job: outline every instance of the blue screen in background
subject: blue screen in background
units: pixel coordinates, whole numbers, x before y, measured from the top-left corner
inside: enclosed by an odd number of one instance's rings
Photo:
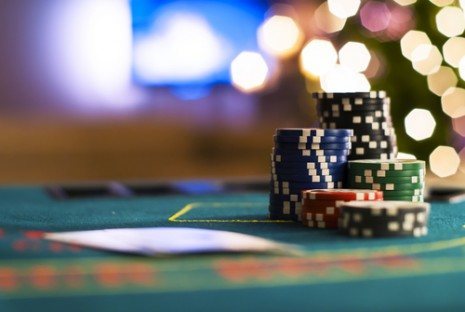
[[[182,1],[136,0],[131,0],[131,5],[133,25],[133,72],[136,82],[149,86],[202,86],[229,82],[229,67],[232,60],[243,50],[257,51],[256,31],[264,19],[268,6],[267,1],[259,0],[186,0]]]

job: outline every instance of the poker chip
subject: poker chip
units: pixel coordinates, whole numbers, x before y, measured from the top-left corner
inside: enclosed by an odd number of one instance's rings
[[[425,179],[425,162],[420,160],[406,160],[398,159],[396,160],[353,160],[349,161],[347,171],[347,182],[348,186],[354,188],[379,190],[383,191],[384,199],[418,202],[424,201]]]
[[[376,237],[419,237],[427,235],[428,231],[428,222],[430,207],[427,203],[403,201],[352,201],[340,204],[339,227],[341,233],[349,236],[369,238]]]
[[[371,91],[369,92],[361,92],[339,93],[319,92],[315,92],[311,95],[315,98],[320,99],[333,99],[354,98],[384,98],[387,96],[385,91]]]
[[[337,157],[346,156],[350,153],[349,149],[304,149],[286,150],[280,149],[276,147],[272,149],[273,154],[277,155],[292,156],[327,156],[339,156]]]
[[[333,190],[323,189],[316,189],[314,190],[308,190],[302,192],[302,198],[310,200],[344,200],[348,201],[359,200],[377,200],[383,198],[383,193],[378,191],[371,190],[355,189],[337,189]]]
[[[289,163],[298,162],[306,163],[311,162],[319,162],[340,163],[349,161],[347,155],[322,155],[318,156],[314,155],[307,156],[296,154],[287,154],[280,153],[282,154],[271,153],[271,161],[278,162],[291,162]]]
[[[330,136],[345,137],[349,137],[353,135],[353,131],[349,129],[332,129],[310,128],[280,128],[276,130],[276,136],[280,137],[283,136],[288,136],[295,137],[304,136],[311,137],[316,136],[321,137]]]
[[[275,144],[272,150],[271,157],[270,201],[269,208],[270,218],[276,218],[280,216],[286,216],[293,220],[299,220],[302,215],[302,191],[313,189],[329,189],[342,188],[345,182],[347,157],[350,153],[352,130],[348,129],[289,128],[277,129],[273,138]],[[319,227],[326,227],[338,222],[337,218],[330,221]]]
[[[346,202],[349,202],[355,200],[367,201],[374,200],[383,200],[383,193],[379,191],[373,190],[343,189],[335,189],[331,190],[327,189],[313,189],[302,191],[301,219],[303,224],[313,228],[318,226],[307,225],[309,221],[316,222],[325,222],[325,226],[320,226],[320,228],[336,228],[338,227],[340,211],[339,207]]]
[[[275,143],[275,147],[276,149],[285,150],[297,150],[295,149],[302,150],[338,150],[347,150],[351,148],[352,144],[349,142],[345,143]]]
[[[341,128],[352,129],[354,133],[351,139],[352,146],[348,160],[361,159],[380,159],[384,160],[395,159],[397,155],[397,142],[390,112],[390,100],[386,95],[386,91],[373,91],[369,92],[341,93],[327,93],[321,92],[312,94],[316,102],[317,113],[319,117],[320,128],[331,130]]]
[[[345,136],[308,136],[294,136],[296,137],[288,136],[280,136],[274,135],[274,143],[299,143],[310,144],[333,143],[346,143],[351,142],[351,137]]]
[[[350,161],[348,165],[349,169],[360,169],[365,170],[365,169],[393,171],[416,170],[423,169],[423,171],[426,167],[425,161],[419,160],[395,159],[397,160],[385,161],[381,162],[377,160],[358,160]]]

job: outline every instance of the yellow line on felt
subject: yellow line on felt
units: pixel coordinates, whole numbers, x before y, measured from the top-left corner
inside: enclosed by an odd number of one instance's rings
[[[168,221],[172,222],[187,223],[197,223],[195,222],[204,223],[209,223],[207,222],[216,223],[288,223],[293,222],[288,220],[267,220],[245,219],[237,219],[233,220],[229,219],[199,219],[177,220],[181,217],[193,209],[199,206],[208,206],[217,208],[231,206],[249,207],[262,206],[262,203],[235,203],[227,202],[229,203],[221,202],[205,203],[199,202],[195,202],[186,205],[180,210],[168,218]]]

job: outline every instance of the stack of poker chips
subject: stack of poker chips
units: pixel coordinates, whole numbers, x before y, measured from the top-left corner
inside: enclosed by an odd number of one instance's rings
[[[326,189],[316,189],[314,190],[306,190],[302,192],[302,197],[301,220],[304,225],[313,228],[329,228],[333,229],[338,228],[338,225],[340,213],[340,206],[346,202],[353,201],[376,201],[383,200],[383,195],[382,191],[370,190],[344,189],[324,190]]]
[[[274,138],[275,146],[272,151],[271,158],[271,171],[269,215],[271,219],[298,220],[300,216],[301,202],[301,191],[309,189],[328,189],[341,188],[345,182],[347,159],[351,145],[350,141],[353,131],[349,129],[329,129],[303,128],[282,128],[277,130]]]
[[[395,133],[390,114],[390,100],[386,95],[386,91],[373,91],[369,92],[345,93],[332,93],[318,92],[313,94],[317,104],[317,111],[321,128],[329,129],[342,128],[354,129],[354,135],[352,138],[352,149],[348,159],[394,159],[397,155],[397,142]]]
[[[348,162],[347,183],[351,188],[379,190],[383,191],[384,199],[389,200],[420,202],[424,202],[425,178],[425,162],[420,160],[399,160],[353,160]]]
[[[350,236],[371,238],[372,237],[401,237],[410,236],[419,237],[427,235],[428,230],[427,225],[430,209],[430,205],[426,203],[415,203],[403,201],[380,201],[368,202],[355,201],[344,203],[340,207],[340,230],[342,233]]]

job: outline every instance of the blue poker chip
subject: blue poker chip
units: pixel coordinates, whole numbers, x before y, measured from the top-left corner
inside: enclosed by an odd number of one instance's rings
[[[323,150],[313,150],[305,149],[301,150],[293,149],[294,150],[274,148],[273,147],[272,152],[277,155],[296,156],[346,156],[350,154],[350,150],[346,149],[338,150],[333,149]]]
[[[280,136],[274,135],[274,142],[279,143],[303,143],[310,144],[333,143],[344,143],[351,142],[353,136],[326,136],[322,137],[316,136]]]
[[[345,174],[343,173],[339,173],[341,174],[327,175],[322,175],[320,176],[316,175],[308,176],[310,175],[295,174],[291,175],[277,174],[273,174],[271,175],[273,180],[276,181],[281,181],[304,182],[328,182],[341,181],[345,179]]]
[[[318,156],[314,155],[310,156],[294,155],[271,153],[271,161],[278,162],[290,162],[288,163],[296,162],[307,163],[311,162],[332,163],[347,163],[348,159],[347,155],[332,155]]]
[[[276,131],[276,135],[280,137],[291,137],[308,136],[306,137],[312,136],[316,136],[323,137],[328,136],[345,137],[353,135],[353,129],[332,129],[310,128],[277,128]]]
[[[338,162],[334,163],[326,162],[281,162],[271,161],[271,168],[274,169],[288,171],[314,170],[320,171],[324,169],[339,170],[344,170],[348,167],[346,162]]]
[[[298,220],[296,215],[285,215],[281,213],[270,212],[269,215],[269,219],[272,220],[277,220],[292,221],[296,221]]]
[[[299,193],[293,194],[289,194],[283,195],[270,193],[269,197],[270,201],[277,202],[289,202],[300,203],[302,199],[302,195],[299,191]]]
[[[300,168],[296,169],[290,168],[272,167],[270,170],[271,174],[278,175],[289,175],[312,176],[318,176],[345,175],[347,171],[345,165],[340,167],[332,167],[325,169],[312,169]]]
[[[343,181],[329,182],[301,182],[279,181],[274,181],[270,181],[270,186],[273,190],[273,194],[281,194],[285,195],[298,193],[306,189],[328,189],[341,188],[343,185]]]
[[[279,143],[275,143],[275,148],[285,150],[304,150],[308,149],[313,150],[347,150],[351,149],[352,146],[350,142],[344,143],[283,143],[277,142]]]

